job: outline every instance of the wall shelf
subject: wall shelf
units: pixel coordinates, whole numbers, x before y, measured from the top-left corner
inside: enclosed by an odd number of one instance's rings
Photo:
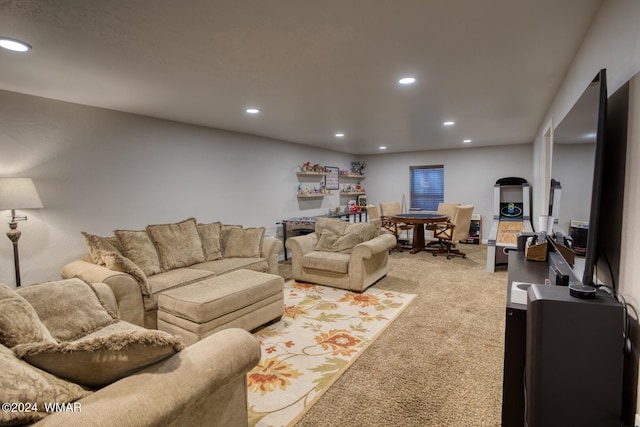
[[[296,172],[296,175],[299,177],[323,177],[329,174],[325,172]]]
[[[301,199],[306,198],[310,199],[313,198],[321,198],[325,196],[326,195],[332,195],[330,194],[313,194],[309,195],[299,194],[296,196]]]

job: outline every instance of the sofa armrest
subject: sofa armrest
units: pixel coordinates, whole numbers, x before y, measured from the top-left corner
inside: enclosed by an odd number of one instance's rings
[[[119,318],[119,311],[116,298],[112,290],[109,286],[104,283],[96,282],[98,283],[90,283],[90,285],[94,290],[103,306],[114,314]]]
[[[286,248],[290,249],[292,252],[292,259],[294,259],[295,255],[302,256],[314,251],[318,240],[316,233],[312,233],[304,235],[298,236],[288,238],[285,243]]]
[[[105,283],[111,288],[117,302],[118,310],[121,319],[139,326],[144,326],[144,308],[143,297],[138,283],[134,277],[126,273],[116,271],[79,259],[66,264],[62,269],[61,273],[63,278],[72,278],[77,277],[89,283]]]
[[[262,245],[261,252],[262,257],[266,258],[269,268],[269,273],[274,274],[279,274],[278,260],[280,251],[281,251],[283,246],[281,241],[273,237],[264,237]]]
[[[69,427],[80,426],[113,425],[134,427],[154,425],[171,426],[246,426],[248,417],[246,374],[259,362],[261,351],[257,340],[249,333],[241,329],[227,329],[205,338],[171,357],[116,382],[78,401],[81,406],[80,412],[56,412],[35,425]]]
[[[388,251],[394,247],[397,243],[395,236],[387,233],[384,233],[370,240],[357,245],[352,249],[351,256],[352,260],[359,259],[369,259],[379,253]]]

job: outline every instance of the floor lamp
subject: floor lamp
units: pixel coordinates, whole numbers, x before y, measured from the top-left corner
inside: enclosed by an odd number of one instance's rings
[[[16,285],[16,287],[21,287],[18,246],[18,241],[22,232],[17,229],[17,221],[27,220],[27,216],[16,216],[16,209],[21,209],[42,208],[43,206],[32,179],[30,178],[0,178],[0,210],[11,210],[11,220],[9,223],[10,230],[7,234],[13,245]]]

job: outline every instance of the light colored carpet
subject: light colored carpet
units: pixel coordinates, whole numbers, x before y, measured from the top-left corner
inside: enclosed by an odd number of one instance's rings
[[[316,401],[414,299],[415,295],[372,288],[361,294],[323,286],[291,281],[285,283],[285,313],[282,320],[255,333],[262,347],[262,357],[258,365],[247,374],[248,387],[249,425],[261,427],[279,427],[288,426]]]
[[[373,287],[418,295],[412,303],[331,387],[301,419],[295,427],[344,426],[358,427],[429,426],[499,426],[501,422],[503,352],[507,273],[505,267],[497,267],[495,273],[486,273],[486,245],[459,245],[467,254],[467,259],[457,258],[448,260],[443,256],[434,257],[428,253],[393,252],[390,258],[390,273]],[[290,277],[290,265],[284,264],[281,271]]]

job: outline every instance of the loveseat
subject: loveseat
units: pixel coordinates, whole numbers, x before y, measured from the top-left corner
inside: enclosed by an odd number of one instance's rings
[[[12,425],[35,422],[39,426],[186,426],[246,426],[248,421],[246,375],[260,360],[260,347],[253,335],[241,329],[228,329],[214,334],[184,349],[179,338],[162,331],[148,330],[118,319],[114,295],[109,286],[100,283],[88,284],[78,279],[69,279],[21,287],[16,291],[0,283],[0,402],[4,403],[0,417],[0,425]]]
[[[294,280],[320,284],[358,292],[362,292],[371,285],[388,273],[388,260],[389,252],[397,243],[396,237],[382,230],[380,219],[359,223],[351,223],[341,220],[326,218],[318,218],[315,225],[315,231],[310,234],[288,238],[285,244],[292,252],[292,272]]]
[[[158,296],[164,291],[181,287],[215,276],[242,269],[278,274],[278,256],[282,248],[282,241],[264,235],[265,229],[261,227],[244,228],[240,225],[224,225],[218,222],[204,224],[196,222],[193,217],[177,223],[148,225],[144,230],[115,230],[112,237],[103,237],[83,232],[90,254],[64,265],[61,272],[63,278],[78,277],[90,283],[105,283],[111,287],[116,299],[121,319],[151,329],[157,329]]]

